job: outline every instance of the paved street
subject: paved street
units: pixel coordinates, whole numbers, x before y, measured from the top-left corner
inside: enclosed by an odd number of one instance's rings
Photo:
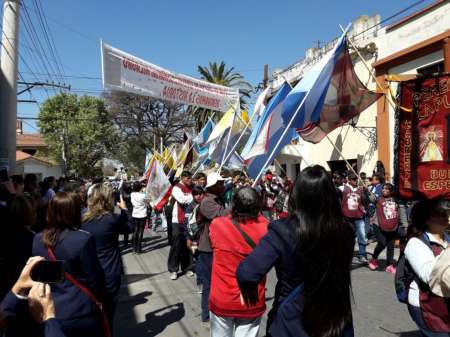
[[[124,252],[125,274],[115,322],[115,332],[117,337],[150,336],[165,336],[169,337],[188,336],[194,336],[205,337],[210,335],[207,327],[202,326],[200,318],[200,296],[197,292],[195,279],[183,275],[176,281],[170,281],[166,266],[169,249],[165,235],[161,233],[154,233],[146,230],[144,254],[134,256],[129,250]],[[417,329],[409,317],[406,307],[396,300],[393,282],[393,275],[382,272],[371,272],[368,268],[355,265],[353,273],[354,310],[355,336],[368,337],[392,336],[409,337],[418,337]],[[273,295],[275,280],[273,272],[269,278],[267,286],[268,307],[270,308]],[[263,336],[264,326],[259,335]],[[369,252],[374,248],[370,245]]]

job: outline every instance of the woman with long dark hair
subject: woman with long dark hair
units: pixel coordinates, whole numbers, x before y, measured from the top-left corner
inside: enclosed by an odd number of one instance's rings
[[[60,283],[55,283],[51,285],[56,311],[56,318],[60,323],[65,334],[69,337],[74,336],[95,337],[104,335],[102,324],[104,318],[92,296],[96,297],[97,301],[101,299],[105,286],[104,274],[97,257],[96,248],[94,238],[90,233],[78,229],[81,224],[81,209],[78,196],[74,193],[59,192],[50,200],[47,212],[47,226],[45,230],[34,237],[32,252],[33,256],[41,256],[48,260],[63,260],[65,275],[65,280]],[[89,295],[80,286],[89,290]]]
[[[289,217],[270,223],[268,234],[263,238],[255,249],[238,267],[237,278],[245,303],[250,306],[254,304],[257,285],[274,265],[277,273],[278,281],[276,286],[274,304],[269,316],[267,330],[270,336],[340,337],[353,335],[351,304],[351,264],[355,242],[353,229],[344,221],[337,193],[331,177],[323,167],[317,165],[303,170],[298,177],[290,196],[289,205]]]

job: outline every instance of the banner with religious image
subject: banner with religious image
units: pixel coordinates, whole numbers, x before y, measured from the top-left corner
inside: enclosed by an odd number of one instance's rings
[[[450,74],[442,74],[442,75],[402,82],[399,88],[399,107],[396,112],[396,125],[395,164],[395,183],[401,197],[408,199],[425,197],[430,198],[442,197],[450,200],[450,162],[449,158],[450,142],[449,130],[450,126]]]

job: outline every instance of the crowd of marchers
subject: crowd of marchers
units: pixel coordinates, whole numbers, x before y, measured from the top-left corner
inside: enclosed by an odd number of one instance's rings
[[[146,180],[112,183],[96,179],[87,181],[47,178],[40,183],[35,175],[12,176],[0,185],[0,218],[2,223],[0,249],[0,332],[6,336],[89,337],[112,336],[114,318],[119,296],[123,271],[121,253],[129,248],[136,254],[142,254],[144,233],[166,232],[170,248],[167,264],[170,279],[175,281],[180,277],[190,277],[196,282],[201,299],[201,320],[213,337],[293,336],[328,337],[354,336],[352,308],[351,269],[355,263],[365,265],[373,271],[382,270],[393,274],[392,295],[402,302],[423,336],[450,336],[450,318],[449,304],[450,288],[448,237],[450,201],[441,199],[409,201],[399,200],[392,184],[386,181],[382,163],[378,163],[372,175],[351,171],[331,174],[319,165],[307,167],[293,181],[268,171],[256,185],[242,172],[199,172],[194,175],[184,170],[178,178],[172,178],[171,196],[163,207],[152,209],[146,193]],[[267,315],[266,331],[260,332],[261,320],[266,311],[266,276],[275,267],[277,280],[273,305]],[[370,241],[377,241],[372,254],[365,250]],[[395,245],[400,247],[400,258],[394,259]],[[378,257],[386,248],[386,264]]]

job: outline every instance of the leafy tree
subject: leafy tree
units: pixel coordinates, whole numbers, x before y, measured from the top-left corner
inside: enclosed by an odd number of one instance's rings
[[[49,146],[49,150],[52,157],[59,162],[64,162],[65,157],[66,169],[66,174],[86,176],[91,176],[97,173],[102,161],[110,152],[116,144],[115,140],[116,130],[110,119],[103,100],[92,96],[80,96],[62,93],[44,101],[39,113],[39,126],[44,138]]]
[[[253,88],[251,84],[245,80],[243,75],[236,71],[234,67],[227,68],[225,62],[221,61],[220,63],[214,62],[210,62],[208,67],[202,66],[198,66],[198,71],[200,74],[202,79],[208,81],[208,82],[239,89],[240,97],[240,106],[242,110],[247,108],[247,100],[250,96]],[[192,112],[196,117],[196,129],[199,131],[213,113],[211,110],[200,108],[192,108]],[[215,120],[217,120],[219,116],[217,114]]]
[[[141,171],[145,157],[145,152],[147,149],[160,148],[160,141],[163,140],[163,145],[167,146],[173,143],[182,143],[184,131],[190,133],[195,121],[185,105],[175,104],[139,95],[117,91],[112,92],[105,93],[104,96],[111,119],[118,129],[121,135],[119,145],[116,152],[117,159],[124,163],[126,167],[131,168],[133,172]]]

